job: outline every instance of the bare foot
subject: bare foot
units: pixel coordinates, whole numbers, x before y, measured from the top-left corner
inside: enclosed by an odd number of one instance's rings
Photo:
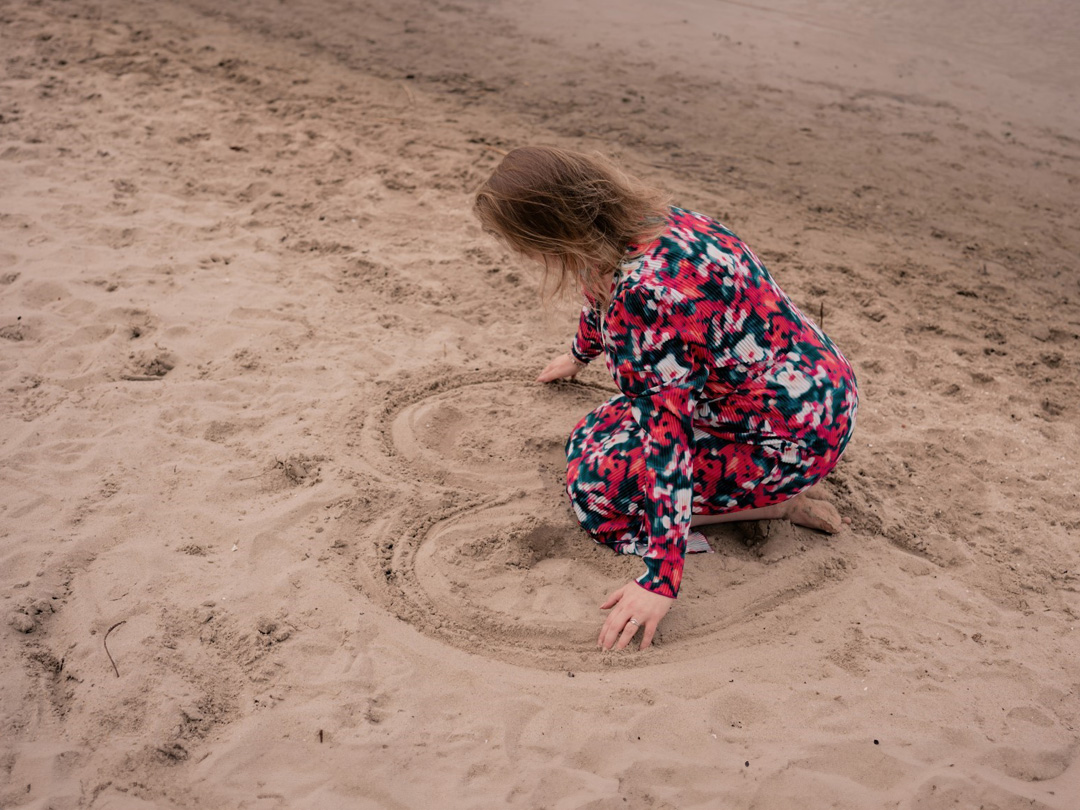
[[[826,501],[809,497],[804,493],[785,502],[783,517],[797,525],[813,528],[830,534],[838,532],[841,528],[844,522],[836,508]]]
[[[824,487],[820,485],[814,485],[803,491],[800,495],[816,500],[828,500],[828,496],[824,489]]]

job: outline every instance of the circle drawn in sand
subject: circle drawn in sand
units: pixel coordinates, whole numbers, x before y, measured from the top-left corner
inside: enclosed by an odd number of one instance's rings
[[[598,669],[609,665],[640,666],[713,655],[755,619],[844,577],[845,566],[824,544],[771,564],[757,560],[742,546],[688,559],[685,587],[712,594],[698,600],[683,600],[665,620],[657,647],[646,655],[598,654],[594,645],[603,617],[598,605],[605,594],[642,572],[642,561],[597,546],[577,525],[555,473],[566,463],[561,450],[570,428],[609,392],[585,385],[537,387],[517,373],[494,372],[430,381],[389,393],[387,406],[368,423],[369,450],[381,451],[383,467],[400,480],[400,494],[391,513],[376,521],[358,511],[351,533],[365,538],[356,569],[364,580],[364,593],[417,630],[475,654],[542,669]],[[731,553],[742,557],[738,570],[728,570]]]
[[[474,654],[543,669],[595,670],[613,665],[635,667],[715,655],[745,635],[759,633],[761,621],[807,594],[821,594],[847,577],[848,569],[836,552],[824,544],[770,565],[743,549],[738,570],[729,570],[731,547],[713,555],[695,555],[688,560],[684,590],[703,594],[700,600],[682,600],[666,618],[655,648],[646,655],[597,653],[594,642],[604,617],[598,606],[605,594],[642,572],[641,560],[597,546],[581,531],[566,508],[552,509],[553,499],[542,493],[494,503],[479,501],[467,504],[445,517],[420,510],[382,527],[381,535],[395,540],[361,569],[366,573],[365,593],[414,628]]]
[[[389,396],[390,404],[380,426],[386,452],[411,468],[417,480],[490,492],[493,483],[503,487],[537,486],[537,464],[561,465],[565,463],[564,446],[572,426],[611,391],[588,385],[541,386],[521,378],[520,372],[493,372],[488,375],[469,375],[429,383],[425,392],[406,389]]]
[[[595,590],[605,579],[594,549],[582,542],[578,529],[565,515],[547,519],[539,517],[526,500],[487,509],[471,510],[436,525],[427,533],[415,556],[413,573],[417,584],[445,613],[502,630],[527,621],[529,635],[556,636],[579,630],[582,623],[596,619]]]

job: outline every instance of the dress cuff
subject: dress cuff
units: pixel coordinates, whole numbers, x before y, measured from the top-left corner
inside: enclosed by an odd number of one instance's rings
[[[570,353],[577,361],[583,365],[587,365],[594,357],[585,356],[579,349],[576,341],[570,346]]]
[[[678,564],[666,561],[651,565],[649,560],[645,560],[649,570],[635,581],[647,591],[673,599],[677,598],[683,570],[682,560]]]

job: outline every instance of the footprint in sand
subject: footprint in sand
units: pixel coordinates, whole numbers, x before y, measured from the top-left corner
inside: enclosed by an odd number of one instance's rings
[[[131,381],[154,380],[161,379],[174,369],[179,359],[172,353],[159,347],[149,350],[131,353],[129,357],[129,371],[121,375],[121,379]]]

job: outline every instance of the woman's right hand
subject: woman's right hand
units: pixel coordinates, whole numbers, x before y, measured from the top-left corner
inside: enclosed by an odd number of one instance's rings
[[[557,357],[548,363],[537,378],[537,382],[545,383],[560,379],[573,378],[583,368],[569,352]]]

